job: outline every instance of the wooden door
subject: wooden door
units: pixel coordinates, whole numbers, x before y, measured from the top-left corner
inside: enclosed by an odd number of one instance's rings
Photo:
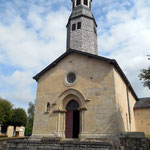
[[[73,111],[73,138],[78,138],[79,137],[80,123],[80,116],[79,111]]]
[[[67,111],[66,116],[66,128],[65,133],[66,131],[65,135],[66,133],[66,138],[73,138],[73,111]]]

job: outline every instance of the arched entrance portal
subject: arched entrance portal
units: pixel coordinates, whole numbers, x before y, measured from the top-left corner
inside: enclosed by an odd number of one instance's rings
[[[79,136],[80,120],[80,114],[78,108],[79,108],[79,104],[74,100],[72,100],[67,104],[66,111],[67,109],[66,118],[66,127],[65,132],[66,138],[78,138]]]

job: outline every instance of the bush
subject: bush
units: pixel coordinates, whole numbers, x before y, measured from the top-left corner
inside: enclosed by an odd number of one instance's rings
[[[25,136],[31,136],[32,134],[32,128],[26,128],[25,131]]]

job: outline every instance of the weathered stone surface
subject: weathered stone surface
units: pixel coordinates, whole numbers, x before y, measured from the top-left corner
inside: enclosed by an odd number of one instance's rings
[[[79,137],[80,139],[89,138],[107,138],[111,137],[115,135],[118,136],[120,132],[135,131],[134,118],[134,114],[132,109],[130,110],[131,120],[131,124],[129,121],[129,111],[127,97],[127,90],[126,84],[123,80],[119,74],[112,65],[104,61],[78,54],[71,54],[66,57],[53,68],[45,73],[38,81],[38,85],[37,94],[35,114],[33,130],[33,137],[58,137],[65,138],[65,129],[66,107],[70,100],[75,100],[79,103],[80,107],[80,132]],[[66,77],[69,72],[74,72],[76,75],[76,81],[71,85],[66,85]],[[135,104],[135,99],[129,90],[130,106]],[[49,102],[51,105],[50,112],[45,112],[46,108],[46,104]]]
[[[144,133],[140,132],[142,133],[138,132],[130,133],[131,132],[127,132],[125,133],[121,133],[120,136],[120,146],[125,150],[149,150],[150,146],[149,148],[149,142],[150,141],[146,140]]]
[[[81,51],[87,52],[98,55],[97,40],[97,30],[94,17],[93,16],[91,11],[92,10],[87,7],[81,5],[73,9],[73,11],[69,19],[67,26],[67,50],[72,49],[73,49]],[[81,22],[81,29],[77,29],[77,23],[80,22]],[[72,29],[72,25],[75,24],[76,24],[76,28],[73,32]]]
[[[6,141],[0,141],[0,150],[5,150],[7,148]]]
[[[56,67],[49,71],[40,78],[38,82],[36,105],[34,123],[33,132],[33,136],[37,136],[46,137],[46,136],[53,137],[65,137],[65,112],[66,106],[69,101],[73,99],[77,101],[81,108],[87,108],[80,111],[81,116],[80,119],[80,135],[83,139],[84,137],[91,138],[95,137],[99,138],[102,136],[112,136],[112,134],[119,134],[117,111],[115,97],[115,90],[113,76],[113,66],[105,62],[96,60],[97,59],[91,59],[86,56],[82,56],[77,54],[71,54],[61,62]],[[64,84],[67,73],[71,72],[72,68],[75,73],[77,78],[75,84],[68,86]],[[45,114],[45,107],[48,101],[51,105],[50,112]],[[59,113],[53,113],[57,111]],[[55,105],[51,104],[55,103]],[[72,61],[72,63],[69,62]]]
[[[125,136],[121,135],[120,141],[118,145],[113,145],[107,142],[96,142],[70,141],[58,141],[58,143],[54,140],[55,142],[53,143],[50,139],[50,143],[43,143],[42,141],[34,140],[11,140],[7,141],[7,145],[6,147],[6,142],[5,143],[0,142],[0,150],[149,150],[150,148],[150,142],[149,142],[144,138],[138,138],[133,135],[126,133]],[[4,143],[5,146],[3,146]]]
[[[134,110],[135,119],[136,127],[137,131],[141,132],[145,132],[146,136],[150,138],[150,108],[139,108]]]
[[[32,141],[34,140],[30,141],[31,140],[27,141],[28,140],[24,141],[18,140],[16,141],[9,141],[8,144],[8,148],[4,149],[5,150],[10,150],[14,149],[19,150],[19,149],[34,150],[112,150],[114,148],[111,144],[102,142],[97,143],[95,142],[85,142],[69,141],[64,141],[53,144],[52,144],[51,140],[50,143],[44,143],[41,141],[42,142]]]

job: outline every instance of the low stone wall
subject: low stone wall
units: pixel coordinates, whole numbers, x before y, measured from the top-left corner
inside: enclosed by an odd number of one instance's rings
[[[22,140],[20,141],[24,141],[25,139],[29,139],[29,137],[24,137],[20,138],[13,138],[15,139],[9,138],[5,138],[1,139],[0,137],[0,150],[7,150],[8,149],[8,145],[9,141],[14,142],[20,139]]]
[[[122,135],[124,136],[120,137],[119,142],[120,140],[119,147],[123,149],[120,150],[150,150],[149,141],[145,138],[138,137],[137,135],[132,135],[126,134],[128,135]]]
[[[82,141],[77,140],[63,141],[59,138],[50,138],[46,137],[41,139],[31,139],[33,138],[27,139],[17,139],[5,141],[0,141],[0,150],[150,150],[150,141],[146,139],[143,133],[121,133],[117,143],[119,143],[117,145],[107,142],[97,142],[90,140],[89,142],[88,140]]]
[[[7,147],[4,146],[2,150],[150,150],[150,148],[146,142],[147,141],[141,142],[139,141],[141,140],[134,139],[134,140],[129,138],[127,139],[122,139],[121,141],[121,145],[116,146],[109,144],[111,143],[97,142],[88,142],[70,141],[65,141],[59,142],[49,141],[43,142],[40,140],[16,140],[10,141],[7,143]]]
[[[23,140],[25,141],[19,140],[21,141],[18,140],[14,141],[9,141],[7,145],[7,150],[115,150],[115,149],[111,144],[107,143],[86,142],[72,141],[62,141],[58,142],[49,140],[45,141],[46,142],[39,140]]]
[[[0,150],[5,150],[6,148],[6,141],[0,141]]]

